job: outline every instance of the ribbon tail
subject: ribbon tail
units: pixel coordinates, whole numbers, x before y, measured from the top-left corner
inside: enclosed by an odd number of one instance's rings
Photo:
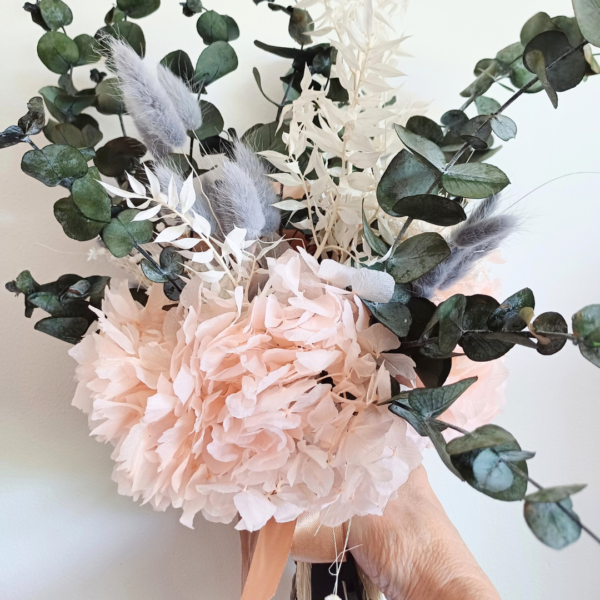
[[[243,591],[241,600],[271,600],[275,594],[289,556],[296,525],[296,521],[285,523],[278,523],[272,518],[260,531],[247,579]]]

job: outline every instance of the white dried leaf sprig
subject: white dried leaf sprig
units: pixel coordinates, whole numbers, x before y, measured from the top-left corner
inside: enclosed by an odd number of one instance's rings
[[[147,195],[145,186],[130,175],[127,175],[132,191],[130,192],[100,181],[101,185],[109,192],[124,199],[129,207],[141,210],[133,220],[138,221],[149,220],[153,221],[164,220],[169,224],[157,235],[152,244],[168,243],[178,248],[183,256],[191,261],[192,265],[185,265],[189,271],[198,275],[203,281],[213,284],[225,279],[229,281],[224,285],[228,289],[234,289],[240,285],[247,288],[254,272],[258,272],[257,261],[260,258],[248,250],[256,241],[247,239],[245,229],[234,228],[221,242],[212,236],[211,224],[206,218],[194,211],[197,198],[193,183],[193,173],[184,183],[179,193],[175,181],[171,180],[166,194],[162,192],[158,179],[151,170],[146,167],[146,174],[149,182],[150,196]],[[202,241],[208,249],[198,252],[190,251]],[[143,200],[142,204],[135,205],[131,200]],[[193,232],[199,237],[188,237]],[[267,250],[274,244],[268,244]],[[193,268],[194,263],[199,269]]]
[[[387,243],[392,243],[399,230],[399,223],[380,209],[376,200],[376,189],[389,157],[402,147],[393,129],[393,124],[401,122],[422,107],[407,105],[385,106],[394,87],[386,80],[403,76],[396,66],[404,37],[395,37],[393,19],[398,3],[394,0],[303,0],[296,6],[321,12],[315,20],[315,29],[336,34],[329,41],[339,51],[336,63],[332,68],[332,77],[338,77],[342,86],[349,92],[348,106],[339,106],[327,98],[327,90],[316,91],[309,88],[313,78],[307,68],[302,81],[302,91],[299,98],[284,108],[282,119],[291,119],[289,132],[284,138],[288,145],[288,155],[269,151],[261,153],[280,171],[270,177],[287,186],[303,187],[305,200],[284,199],[276,205],[283,210],[314,210],[315,220],[308,218],[297,224],[301,228],[311,230],[317,245],[316,257],[327,251],[333,251],[339,260],[366,260],[369,265],[377,260],[365,243],[359,251],[362,240],[361,226],[363,203],[369,221],[377,218],[380,234]],[[310,152],[310,159],[304,173],[298,167],[298,158],[308,148]],[[314,170],[318,176],[309,182],[306,175]],[[328,160],[338,158],[336,166],[328,168]]]

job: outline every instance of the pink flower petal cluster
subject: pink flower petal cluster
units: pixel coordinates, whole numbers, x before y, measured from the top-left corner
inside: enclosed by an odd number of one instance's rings
[[[239,513],[238,529],[257,530],[273,517],[280,522],[291,521],[304,512],[320,511],[323,524],[335,527],[355,515],[379,514],[421,459],[421,448],[407,435],[407,424],[376,403],[390,398],[390,373],[415,381],[414,364],[409,357],[390,352],[400,346],[397,338],[381,325],[369,326],[369,315],[358,296],[334,285],[319,275],[319,263],[308,254],[289,250],[277,260],[269,258],[269,277],[263,291],[248,304],[241,287],[228,293],[194,279],[186,286],[179,306],[166,311],[161,285],[152,287],[145,308],[133,300],[125,282],[111,284],[99,315],[98,330],[69,352],[77,360],[79,384],[73,404],[88,413],[93,436],[114,444],[115,476],[120,493],[140,498],[162,511],[170,505],[183,509],[181,521],[189,527],[200,510],[208,520],[228,523]]]

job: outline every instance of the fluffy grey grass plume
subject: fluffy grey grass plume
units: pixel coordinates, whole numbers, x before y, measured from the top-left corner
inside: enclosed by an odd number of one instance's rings
[[[226,159],[221,169],[221,178],[212,184],[205,185],[205,189],[225,235],[236,227],[246,229],[248,239],[254,239],[277,230],[280,223],[280,212],[272,205],[278,201],[278,197],[273,187],[262,162],[253,152],[240,141],[236,141],[232,159]]]
[[[116,74],[119,79],[123,97],[128,112],[133,119],[144,142],[156,157],[163,156],[174,148],[183,147],[187,141],[187,130],[170,97],[161,83],[155,71],[149,68],[146,62],[140,58],[126,42],[116,39],[110,40],[111,59],[116,69]]]
[[[465,222],[453,228],[447,240],[449,246],[451,250],[451,255],[433,270],[417,280],[413,284],[413,289],[416,294],[423,297],[432,297],[437,290],[444,290],[455,284],[466,276],[476,263],[498,248],[509,235],[514,232],[518,224],[518,219],[513,215],[495,214],[500,202],[500,196],[496,195],[478,203]]]
[[[158,78],[171,100],[183,124],[187,131],[194,131],[200,127],[202,123],[202,116],[199,104],[195,96],[184,81],[167,68],[159,64],[157,68]]]

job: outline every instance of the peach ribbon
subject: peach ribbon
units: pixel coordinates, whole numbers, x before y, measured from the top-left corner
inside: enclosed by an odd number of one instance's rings
[[[278,523],[272,519],[260,530],[255,544],[252,536],[242,536],[242,561],[245,569],[250,565],[243,589],[241,600],[270,600],[275,594],[290,553],[295,561],[310,563],[333,563],[344,549],[347,524],[332,529],[321,524],[318,513],[303,514],[297,521],[286,523]]]
[[[252,559],[247,579],[242,594],[241,600],[270,600],[275,594],[283,573],[292,545],[292,541],[296,525],[296,521],[285,523],[278,523],[272,518],[260,531]]]

